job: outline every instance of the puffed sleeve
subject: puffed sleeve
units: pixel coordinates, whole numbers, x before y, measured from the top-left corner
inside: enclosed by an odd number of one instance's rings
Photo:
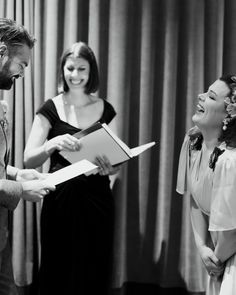
[[[211,204],[209,226],[209,231],[220,231],[231,230],[236,228],[236,150],[234,149],[232,150],[226,150],[219,158],[216,164],[214,173],[213,178],[213,187],[212,191]]]
[[[184,194],[188,189],[187,190],[188,181],[187,181],[189,165],[189,151],[190,139],[188,134],[187,134],[184,139],[181,150],[180,154],[178,167],[177,182],[176,191],[180,194]]]

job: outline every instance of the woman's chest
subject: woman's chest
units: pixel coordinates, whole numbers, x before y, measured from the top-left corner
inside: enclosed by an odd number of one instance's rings
[[[65,115],[64,120],[71,125],[74,126],[79,129],[83,129],[87,128],[96,122],[101,118],[102,114],[102,112],[98,110],[94,107],[80,108],[70,107],[65,109]]]
[[[104,111],[104,106],[102,101],[97,101],[97,102],[86,105],[82,107],[75,107],[77,106],[66,104],[68,105],[58,103],[56,106],[58,115],[59,115],[60,120],[61,120],[79,129],[83,129],[87,128],[102,118]]]
[[[209,166],[209,162],[208,157],[205,158],[204,159],[200,152],[199,154],[194,155],[191,161],[189,177],[189,182],[192,195],[200,208],[203,211],[207,214],[209,214],[210,210],[212,193],[213,183],[213,172],[211,168]]]

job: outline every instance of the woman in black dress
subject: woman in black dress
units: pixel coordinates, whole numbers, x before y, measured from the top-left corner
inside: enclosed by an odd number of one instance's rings
[[[106,157],[99,155],[96,163],[99,167],[99,173],[88,176],[82,175],[57,186],[57,190],[51,193],[44,199],[41,217],[41,263],[39,275],[40,294],[55,294],[59,295],[78,294],[108,294],[108,284],[110,272],[113,231],[114,205],[110,186],[109,175],[117,172],[118,168],[112,167]],[[70,164],[58,152],[62,150],[79,150],[80,146],[79,141],[72,135],[80,130],[84,129],[99,121],[103,123],[109,124],[116,114],[111,104],[106,101],[91,94],[98,90],[99,78],[97,64],[94,54],[91,49],[83,41],[74,44],[63,54],[60,67],[62,92],[54,98],[47,100],[37,112],[25,150],[24,159],[26,167],[39,167],[50,157],[50,173]]]

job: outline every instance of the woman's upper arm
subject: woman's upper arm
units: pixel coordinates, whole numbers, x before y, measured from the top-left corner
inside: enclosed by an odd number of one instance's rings
[[[219,231],[217,234],[217,241],[215,251],[214,251],[216,256],[223,262],[224,262],[230,257],[236,253],[236,229],[232,229],[234,230],[224,231]]]
[[[30,133],[29,138],[28,138],[25,150],[26,152],[29,148],[30,149],[43,145],[46,140],[50,129],[51,129],[51,125],[47,118],[44,116],[40,114],[37,114],[35,117]]]
[[[226,150],[219,158],[216,164],[214,173],[211,200],[210,212],[209,229],[211,231],[227,231],[231,230],[236,229],[236,200],[235,196],[236,186],[236,149],[232,150]]]

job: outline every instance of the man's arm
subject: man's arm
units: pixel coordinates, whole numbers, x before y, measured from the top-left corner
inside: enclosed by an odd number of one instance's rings
[[[23,192],[23,188],[21,183],[11,180],[0,179],[0,206],[2,206],[10,210],[14,210],[18,204],[19,201],[22,196]]]
[[[21,169],[8,165],[7,168],[7,172],[6,170],[7,174],[7,179],[14,180],[16,180],[17,172]]]
[[[55,190],[55,186],[45,182],[45,176],[34,169],[19,169],[12,166],[7,166],[7,177],[10,179],[4,179],[0,180],[0,206],[5,207],[10,210],[14,210],[16,207],[20,199],[22,199],[26,201],[37,202],[41,201],[44,196],[51,190]]]

